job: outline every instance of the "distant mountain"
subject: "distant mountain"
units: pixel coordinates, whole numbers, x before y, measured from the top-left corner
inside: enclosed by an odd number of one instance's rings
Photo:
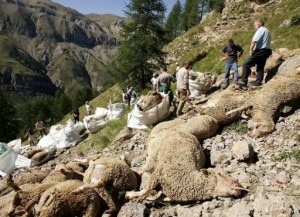
[[[118,43],[117,38],[121,25],[125,19],[114,15],[83,15],[74,10],[48,0],[0,0],[0,79],[1,87],[18,98],[27,99],[37,95],[46,94],[53,95],[57,89],[68,92],[81,85],[87,85],[99,90],[105,89],[109,82],[110,78],[107,67],[107,60],[115,53]]]

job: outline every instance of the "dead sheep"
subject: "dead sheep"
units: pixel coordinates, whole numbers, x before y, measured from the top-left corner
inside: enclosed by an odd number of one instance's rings
[[[155,135],[165,130],[173,129],[177,129],[177,130],[189,133],[197,137],[198,140],[205,139],[210,137],[215,134],[219,127],[219,125],[218,121],[214,118],[208,115],[201,115],[198,113],[194,113],[196,114],[191,115],[186,119],[182,119],[180,118],[173,120],[160,123],[153,128],[149,136],[149,139],[151,139],[152,135],[156,136]]]
[[[30,170],[23,172],[16,176],[14,179],[15,184],[19,186],[24,184],[33,183],[40,183],[50,174],[50,170],[48,169],[42,169],[44,170],[38,169],[30,169]]]
[[[83,174],[74,170],[71,168],[64,165],[57,165],[55,169],[52,171],[50,173],[42,182],[42,183],[55,182],[60,182],[68,180],[73,179],[83,180]]]
[[[90,161],[89,166],[84,175],[83,181],[85,185],[78,188],[75,192],[85,191],[85,189],[94,188],[105,201],[109,209],[107,212],[112,214],[116,213],[124,202],[125,198],[125,192],[131,190],[137,189],[137,178],[135,174],[126,163],[125,161],[113,158],[106,157],[102,157],[94,161]]]
[[[144,166],[143,167],[143,172],[153,172],[155,168],[158,154],[161,150],[161,146],[165,146],[165,140],[172,140],[172,138],[165,137],[165,132],[171,129],[177,129],[172,131],[176,135],[177,131],[186,132],[195,136],[199,140],[207,138],[215,134],[219,127],[218,122],[213,118],[211,116],[205,115],[196,114],[196,115],[187,120],[177,119],[170,121],[161,123],[154,127],[151,132],[148,138],[147,145],[146,143],[147,153],[148,157]],[[202,162],[202,168],[205,162]]]
[[[208,138],[214,135],[217,131],[219,127],[219,125],[218,121],[214,118],[208,115],[202,115],[198,114],[193,117],[189,119],[183,124],[179,126],[178,125],[178,130],[189,133],[195,136],[200,142],[200,140]]]
[[[9,211],[9,216],[15,216],[21,213],[28,215],[32,215],[34,205],[38,202],[41,195],[46,190],[59,182],[71,179],[78,179],[82,180],[83,176],[72,170],[67,169],[60,164],[56,169],[49,174],[41,183],[33,184],[25,184],[18,187],[11,178],[7,180],[8,185],[13,188],[16,193],[13,198],[11,203],[11,207]]]
[[[147,95],[142,97],[138,102],[137,105],[140,110],[144,112],[154,107],[162,102],[163,96],[159,93],[155,91],[149,91]]]
[[[40,197],[42,193],[57,183],[51,182],[53,183],[48,182],[50,183],[42,184],[27,184],[20,186],[22,190],[18,190],[12,199],[10,208],[8,214],[8,216],[19,216],[24,214],[30,216],[32,216],[33,206],[38,202]]]
[[[100,212],[104,212],[105,206],[102,200],[94,189],[90,188],[86,188],[83,192],[75,192],[73,191],[83,185],[83,182],[78,180],[69,180],[57,184],[53,186],[44,192],[41,197],[39,202],[35,208],[35,216],[46,217],[56,217],[73,216],[92,217],[101,216]]]
[[[159,188],[162,189],[162,193],[170,200],[180,202],[206,200],[218,196],[240,196],[242,187],[238,181],[232,178],[222,169],[202,170],[205,160],[205,156],[196,137],[188,133],[178,131],[170,130],[164,132],[164,140],[163,145],[160,145],[160,151],[151,152],[151,149],[148,149],[148,158],[155,158],[156,160],[154,170],[151,174],[146,188],[138,192],[127,192],[125,196],[129,199],[136,197],[147,197],[155,190]]]

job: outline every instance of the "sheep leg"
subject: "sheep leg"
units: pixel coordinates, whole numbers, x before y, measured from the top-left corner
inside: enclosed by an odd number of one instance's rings
[[[244,105],[236,109],[234,109],[226,113],[226,116],[241,116],[242,112],[251,108],[253,106],[246,105]]]
[[[152,173],[149,179],[147,184],[146,182],[146,186],[148,186],[140,191],[134,192],[135,191],[130,191],[126,192],[125,197],[130,200],[130,199],[137,198],[137,197],[141,199],[142,200],[146,199],[149,195],[151,195],[149,198],[150,200],[154,198],[157,199],[160,195],[161,194],[157,193],[155,189],[156,187],[159,183],[159,181],[156,177],[157,170],[155,170],[153,174]],[[156,196],[152,196],[155,195],[156,193]]]
[[[157,200],[162,194],[162,191],[158,191],[158,192],[154,190],[152,190],[152,192],[151,190],[149,194],[152,195],[147,197],[146,196],[146,200],[153,201]]]
[[[12,216],[14,213],[17,206],[18,203],[19,205],[20,201],[20,196],[19,194],[21,193],[17,192],[14,196],[12,201],[8,212],[8,216]]]
[[[103,198],[108,207],[107,213],[113,214],[116,213],[117,209],[117,205],[116,203],[113,199],[112,195],[104,188],[95,188],[94,190],[96,191],[101,198]]]
[[[85,214],[82,215],[82,217],[90,217],[97,216],[98,210],[96,206],[95,208],[95,205],[91,203],[92,204],[89,204],[86,210]]]
[[[126,193],[125,197],[130,200],[134,198],[143,196],[147,194],[148,190],[144,189],[140,191],[130,191],[126,192]]]

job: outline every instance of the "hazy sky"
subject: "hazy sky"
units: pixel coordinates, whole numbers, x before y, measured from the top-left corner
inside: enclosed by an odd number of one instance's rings
[[[124,16],[123,10],[125,9],[125,5],[129,3],[131,1],[129,0],[52,0],[52,1],[60,4],[67,7],[74,9],[83,14],[95,13],[102,14],[114,14],[120,16]],[[167,8],[167,13],[169,12],[177,1],[178,0],[163,0]],[[181,3],[183,7],[185,0],[180,0]]]

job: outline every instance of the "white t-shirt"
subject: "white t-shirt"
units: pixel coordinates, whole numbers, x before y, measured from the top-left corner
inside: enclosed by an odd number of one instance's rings
[[[84,105],[86,106],[86,112],[89,113],[90,113],[92,109],[90,105],[88,104]]]
[[[177,90],[188,89],[188,84],[189,80],[188,82],[189,76],[189,70],[188,70],[184,67],[182,67],[182,69],[181,67],[177,73]]]
[[[158,77],[157,78],[153,77],[152,76],[151,81],[153,85],[157,85]]]

